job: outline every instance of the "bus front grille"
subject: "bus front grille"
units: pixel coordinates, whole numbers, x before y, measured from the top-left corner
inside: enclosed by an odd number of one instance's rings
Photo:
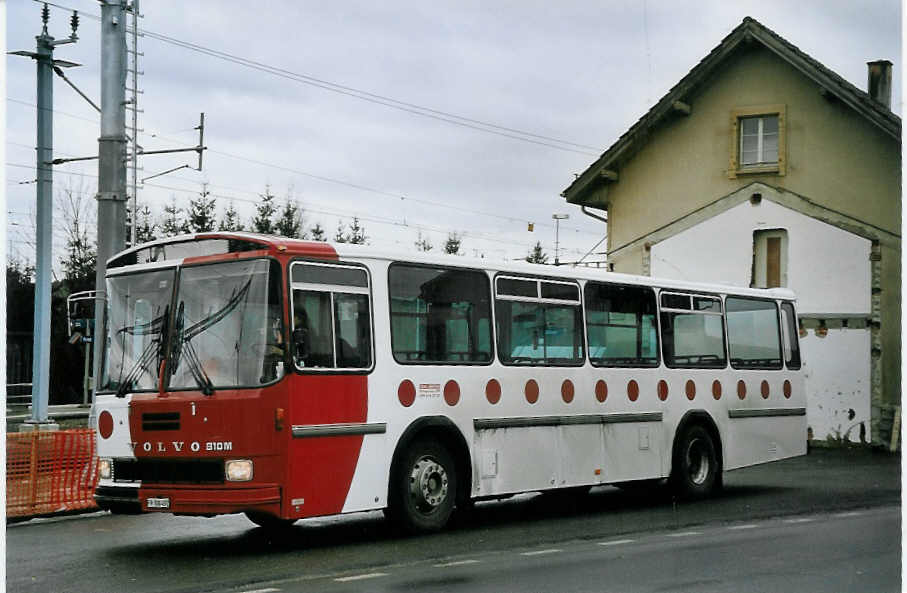
[[[115,459],[113,465],[113,478],[115,482],[134,482],[139,481],[145,484],[222,484],[224,480],[224,461],[219,459],[187,460],[152,459]]]
[[[163,412],[159,413],[142,413],[142,427],[143,431],[153,431],[176,430],[180,429],[180,412]]]

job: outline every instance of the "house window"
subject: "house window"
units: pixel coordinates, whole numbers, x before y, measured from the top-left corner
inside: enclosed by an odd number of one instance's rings
[[[778,160],[778,116],[776,114],[764,116],[740,118],[740,157],[739,162],[742,167],[754,165],[777,164]]]
[[[788,285],[787,272],[788,232],[784,229],[771,229],[767,230],[758,230],[753,232],[753,254],[752,279],[751,286],[761,288],[785,287]]]
[[[767,105],[736,109],[731,112],[731,152],[728,174],[731,179],[743,174],[768,173],[784,175],[786,171],[785,128],[786,109],[784,105]]]

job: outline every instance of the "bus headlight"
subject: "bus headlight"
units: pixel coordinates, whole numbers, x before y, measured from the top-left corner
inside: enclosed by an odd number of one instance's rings
[[[250,481],[253,476],[253,462],[250,460],[241,460],[228,460],[225,464],[225,476],[227,481],[234,481],[238,482],[243,481]]]
[[[112,476],[112,460],[109,458],[100,458],[98,461],[98,467],[99,477],[102,479],[110,479]]]

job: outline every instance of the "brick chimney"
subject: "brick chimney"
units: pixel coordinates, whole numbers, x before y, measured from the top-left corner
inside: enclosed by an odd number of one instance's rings
[[[868,94],[875,100],[882,104],[890,111],[891,105],[892,83],[892,62],[887,60],[879,60],[867,63],[868,69]]]

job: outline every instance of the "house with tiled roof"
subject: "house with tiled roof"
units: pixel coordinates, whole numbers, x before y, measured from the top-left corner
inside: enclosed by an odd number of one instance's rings
[[[860,90],[749,16],[563,191],[562,196],[588,213],[605,210],[607,218],[607,259],[613,271],[759,287],[789,286],[798,294],[798,314],[807,381],[809,438],[817,443],[863,442],[886,447],[896,443],[900,413],[901,119],[891,111],[891,61],[869,61],[867,91]]]

